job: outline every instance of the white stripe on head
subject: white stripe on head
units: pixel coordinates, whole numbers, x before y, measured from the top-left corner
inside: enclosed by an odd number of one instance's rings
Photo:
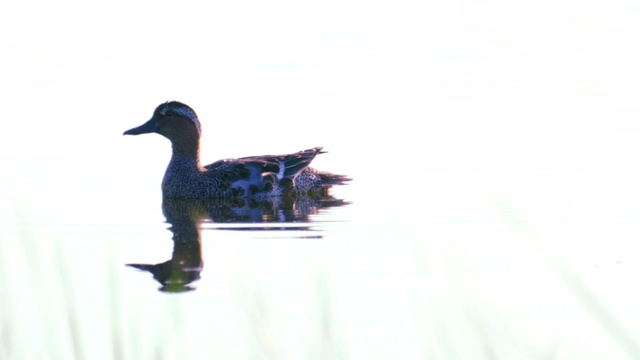
[[[177,102],[174,101],[165,103],[163,107],[160,111],[160,115],[175,115],[188,118],[194,123],[199,133],[201,133],[200,123],[196,114],[190,107],[184,104]]]

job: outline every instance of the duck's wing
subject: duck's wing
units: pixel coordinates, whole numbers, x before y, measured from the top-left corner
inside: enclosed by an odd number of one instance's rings
[[[262,167],[263,172],[275,173],[278,179],[288,178],[293,179],[303,170],[308,167],[317,154],[322,153],[322,147],[315,147],[315,148],[304,150],[293,154],[277,155],[253,156],[236,159],[242,163]]]
[[[307,168],[316,155],[322,153],[322,147],[316,147],[291,154],[279,155],[254,156],[232,159],[220,160],[205,166],[205,170],[213,176],[221,178],[233,184],[237,182],[241,182],[245,184],[254,184],[259,185],[265,182],[275,185],[284,179],[293,179],[303,170]]]

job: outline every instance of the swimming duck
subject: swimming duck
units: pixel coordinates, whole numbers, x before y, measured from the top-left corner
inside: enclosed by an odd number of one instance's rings
[[[257,156],[220,160],[205,166],[200,165],[199,146],[201,131],[201,124],[194,110],[186,104],[176,101],[170,101],[157,106],[151,119],[140,126],[125,131],[123,135],[136,135],[150,133],[157,133],[169,139],[172,145],[172,156],[162,181],[163,196],[173,198],[238,198],[249,197],[258,199],[284,195],[293,196],[301,194],[326,194],[330,186],[343,184],[350,180],[347,176],[321,172],[308,166],[316,155],[323,153],[322,147],[316,147],[290,154]]]

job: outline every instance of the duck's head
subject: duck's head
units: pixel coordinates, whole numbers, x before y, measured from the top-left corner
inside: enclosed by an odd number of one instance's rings
[[[169,101],[158,106],[155,110],[151,119],[139,126],[126,131],[122,135],[137,135],[149,133],[157,133],[167,138],[173,142],[180,141],[198,140],[201,132],[201,125],[195,112],[187,105],[177,101]]]

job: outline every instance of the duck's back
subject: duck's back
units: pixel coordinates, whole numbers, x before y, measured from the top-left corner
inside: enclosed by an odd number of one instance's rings
[[[322,153],[321,146],[291,154],[281,155],[253,156],[234,159],[220,160],[203,167],[195,166],[194,159],[181,157],[174,154],[163,179],[162,187],[164,196],[172,198],[254,198],[258,199],[284,195],[317,194],[326,194],[328,188],[334,185],[340,185],[351,179],[344,176],[318,171],[308,166],[316,155]]]
[[[322,153],[322,147],[317,147],[291,154],[281,155],[250,156],[241,158],[220,160],[204,167],[206,171],[205,175],[218,183],[218,187],[228,188],[232,196],[280,195],[293,191],[298,191],[295,186],[297,177],[306,170],[317,154]]]

